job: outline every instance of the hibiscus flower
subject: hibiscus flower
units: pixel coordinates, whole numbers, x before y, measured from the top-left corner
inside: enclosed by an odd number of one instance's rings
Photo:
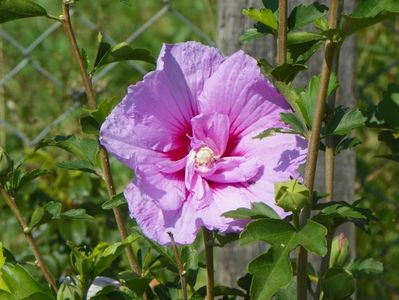
[[[252,202],[262,202],[268,205],[282,218],[288,214],[274,203],[274,183],[301,176],[297,170],[306,157],[306,142],[299,136],[287,134],[278,134],[260,140],[253,138],[268,127],[288,127],[280,120],[280,113],[292,111],[288,104],[271,83],[260,72],[256,60],[239,51],[228,57],[223,57],[217,49],[193,41],[172,45],[164,45],[158,58],[156,70],[146,75],[142,81],[128,88],[128,93],[107,118],[101,128],[100,140],[102,145],[120,161],[135,170],[135,178],[127,187],[124,192],[131,215],[136,221],[145,235],[161,244],[171,243],[167,232],[172,233],[177,244],[188,244],[193,242],[198,231],[203,227],[223,233],[243,230],[246,222],[223,217],[222,213],[240,208],[250,208]]]

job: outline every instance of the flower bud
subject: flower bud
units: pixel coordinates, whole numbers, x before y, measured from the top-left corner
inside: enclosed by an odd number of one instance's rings
[[[331,252],[330,261],[329,263],[330,267],[343,267],[347,262],[350,257],[349,248],[349,243],[344,234],[342,232],[340,235],[335,237],[333,240],[331,248]]]
[[[0,181],[2,181],[3,177],[7,175],[12,169],[12,161],[8,155],[3,148],[0,147]]]
[[[289,180],[289,181],[277,183],[275,185],[275,200],[278,206],[284,209],[285,211],[298,212],[305,206],[309,203],[310,192],[307,187],[303,185],[296,180]]]

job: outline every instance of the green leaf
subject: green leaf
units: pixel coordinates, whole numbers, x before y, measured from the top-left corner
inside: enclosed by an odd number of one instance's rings
[[[284,209],[285,211],[298,212],[305,206],[309,203],[310,199],[310,192],[308,188],[300,183],[296,180],[287,180],[289,181],[275,183],[275,200],[278,206]]]
[[[351,16],[355,18],[363,18],[374,17],[384,11],[394,13],[399,13],[399,2],[396,0],[361,0],[363,1],[359,1],[357,6],[354,10]]]
[[[329,268],[323,277],[321,283],[322,290],[324,295],[326,299],[345,299],[351,295],[352,295],[355,290],[355,282],[353,276],[346,270],[342,268]]]
[[[269,9],[273,12],[276,12],[278,9],[279,4],[278,0],[262,0],[262,2],[265,8]]]
[[[249,263],[248,270],[253,276],[250,292],[251,299],[256,300],[269,300],[280,288],[289,284],[293,275],[292,274],[292,268],[289,256],[290,249],[287,247],[292,245],[286,245],[286,247],[275,246],[269,249],[266,254],[259,256]]]
[[[116,195],[102,204],[102,209],[109,210],[107,209],[112,209],[126,204],[127,203],[123,193],[120,193]]]
[[[342,201],[343,202],[331,202],[324,204],[319,205],[320,211],[313,219],[322,224],[330,224],[336,227],[346,222],[352,222],[362,230],[368,231],[368,227],[370,220],[377,220],[372,214],[369,210],[363,208],[357,207],[354,203],[352,205]]]
[[[367,119],[362,113],[359,109],[353,109],[348,111],[342,107],[338,107],[334,112],[329,121],[327,125],[326,132],[327,135],[345,135],[350,133],[353,129],[358,128],[364,126]]]
[[[57,300],[78,300],[82,299],[81,291],[80,290],[77,286],[64,282],[63,282],[60,287],[57,294]]]
[[[319,89],[320,81],[320,76],[314,76],[310,81],[308,86],[305,90],[300,93],[300,98],[297,103],[307,126],[311,129],[311,123],[312,123],[316,105],[317,97]],[[328,97],[338,86],[338,81],[336,76],[333,72],[330,77],[329,84],[327,94]]]
[[[384,120],[394,131],[399,133],[399,117],[398,119],[399,113],[399,85],[390,85],[384,93],[383,95],[383,99],[378,105],[377,109],[378,115],[384,119]]]
[[[275,84],[280,93],[281,93],[288,102],[296,114],[298,116],[303,120],[303,124],[305,122],[305,118],[304,117],[305,111],[301,102],[302,100],[300,94],[293,88],[285,83],[281,82],[276,82]]]
[[[101,102],[96,110],[92,111],[91,112],[92,117],[96,120],[99,125],[103,123],[108,115],[109,115],[114,107],[118,104],[119,100],[118,100],[114,97],[115,98],[106,99]]]
[[[341,152],[345,150],[347,150],[353,148],[362,143],[358,138],[354,137],[346,137],[343,139],[339,139],[341,140],[337,143],[335,143],[335,145],[334,149],[335,155],[337,155]]]
[[[342,35],[343,37],[347,37],[354,33],[355,33],[368,27],[383,21],[383,20],[387,19],[392,16],[394,14],[390,13],[383,12],[374,17],[362,18],[357,18],[343,14],[342,17],[340,28],[341,28]]]
[[[36,281],[23,267],[17,264],[15,265],[7,263],[1,268],[1,277],[8,287],[14,297],[19,300],[26,299],[34,299],[51,300],[55,300],[51,292],[47,287],[43,286]]]
[[[297,295],[297,277],[295,276],[293,276],[288,286],[284,287],[279,290],[275,296],[275,300],[289,300],[296,299]]]
[[[240,297],[246,296],[245,295],[241,290],[224,286],[220,286],[218,285],[214,287],[214,294],[216,297],[223,296],[225,297],[219,299],[236,299],[237,296]],[[203,300],[206,296],[206,287],[204,286],[200,288],[191,296],[190,300]],[[235,298],[230,298],[232,296]]]
[[[243,9],[242,11],[243,15],[247,16],[252,19],[261,23],[269,27],[274,30],[277,30],[278,24],[277,25],[277,20],[273,13],[273,11],[269,9],[260,9],[250,8],[248,9]]]
[[[93,253],[92,255],[95,257],[95,265],[93,273],[93,277],[95,277],[101,274],[107,269],[109,268],[112,263],[116,258],[122,254],[127,244],[126,242],[118,242],[116,243],[111,245],[103,249],[100,249],[98,254],[94,248]]]
[[[0,0],[0,23],[8,22],[8,21],[25,18],[40,16],[44,16],[48,17],[46,10],[41,6],[33,1],[27,0]]]
[[[317,2],[307,5],[300,5],[295,7],[290,14],[288,18],[288,30],[298,29],[308,24],[315,22],[319,18],[325,15],[328,9],[328,7]]]
[[[73,154],[78,157],[91,163],[93,166],[96,165],[97,156],[99,152],[99,149],[97,140],[93,138],[84,137],[80,137],[73,135],[64,136],[58,135],[58,136],[46,138],[40,141],[36,146],[35,150],[45,147],[50,146],[54,146],[60,148]]]
[[[221,215],[228,218],[241,219],[253,219],[264,218],[279,219],[279,217],[276,213],[275,211],[265,204],[260,202],[256,202],[251,204],[251,209],[244,208],[240,208],[236,210],[232,211],[225,212],[225,213]]]
[[[307,69],[307,66],[302,64],[283,64],[278,66],[271,72],[271,73],[277,81],[288,83],[292,82],[296,76],[299,72]]]
[[[91,116],[86,116],[80,119],[80,121],[81,127],[83,132],[87,134],[92,134],[96,136],[98,136],[100,128],[100,126],[97,121],[96,119],[95,119]]]
[[[6,259],[3,253],[3,246],[1,242],[0,243],[0,271],[2,267],[5,263]]]
[[[390,130],[383,130],[379,133],[378,138],[378,140],[384,142],[389,148],[393,154],[395,154],[399,153],[399,136],[392,131]]]
[[[58,219],[60,216],[62,208],[62,203],[52,201],[43,206],[37,207],[32,214],[29,227],[32,229],[33,228],[46,223],[54,219]]]
[[[305,127],[295,114],[291,113],[280,113],[281,119],[285,124],[290,125],[293,130],[304,135],[306,130]]]
[[[111,48],[111,45],[108,43],[104,41],[103,36],[101,32],[99,32],[97,37],[99,45],[98,48],[94,64],[94,68],[96,68],[102,60],[108,53]]]
[[[134,60],[142,61],[150,63],[154,65],[157,63],[155,59],[148,50],[144,49],[138,49],[140,48],[135,49],[129,46],[126,42],[122,42],[110,48],[98,62],[95,67],[98,68],[104,66],[108,64],[121,61]]]
[[[350,269],[353,273],[377,274],[379,274],[383,272],[384,271],[384,267],[382,263],[372,258],[367,258],[369,259],[363,259],[365,260],[358,259],[351,264]]]
[[[98,175],[98,174],[95,169],[94,169],[92,164],[87,161],[81,160],[76,160],[72,161],[67,161],[61,162],[56,164],[59,168],[71,170],[76,170],[84,172],[86,172]]]
[[[265,35],[264,33],[257,30],[257,28],[251,28],[249,29],[248,29],[240,36],[239,41],[242,43],[248,42],[253,40],[256,39],[263,37]]]
[[[93,217],[87,214],[85,209],[71,209],[61,213],[60,216],[62,219],[79,220],[92,220],[93,218]]]
[[[288,47],[292,45],[299,44],[303,44],[307,42],[315,42],[323,40],[325,40],[325,38],[322,34],[310,32],[289,32],[287,36],[287,45]]]
[[[325,237],[327,233],[327,229],[322,225],[309,219],[302,229],[297,232],[293,226],[286,221],[277,219],[262,219],[250,223],[241,234],[240,239],[240,245],[246,245],[246,244],[258,241],[264,241],[274,246],[285,247],[289,248],[289,251],[293,250],[297,245],[301,245],[309,251],[321,256],[325,255],[327,251],[327,245]]]
[[[273,135],[278,134],[297,134],[299,133],[292,130],[288,130],[281,128],[269,128],[252,138],[257,139],[261,139],[266,138]]]
[[[24,174],[20,179],[18,184],[17,189],[19,189],[23,187],[35,179],[42,176],[50,174],[50,171],[45,169],[35,169]]]

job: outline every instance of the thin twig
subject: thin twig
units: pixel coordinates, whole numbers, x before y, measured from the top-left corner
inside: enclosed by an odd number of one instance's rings
[[[326,102],[328,86],[331,73],[333,60],[335,51],[335,44],[328,40],[325,46],[324,58],[321,73],[320,84],[317,98],[316,109],[312,124],[312,127],[308,149],[308,154],[305,172],[305,184],[313,193],[316,166],[318,155],[320,139],[320,132],[322,123],[325,113]],[[300,247],[298,252],[297,265],[297,300],[307,300],[307,255],[307,251],[302,247]],[[329,0],[329,28],[336,28],[338,14],[339,2],[338,0]],[[301,224],[303,225],[310,216],[311,209],[311,205],[307,205],[303,210],[301,214]]]
[[[3,187],[0,187],[1,194],[5,201],[17,220],[22,230],[29,245],[32,250],[36,260],[36,262],[45,278],[54,290],[57,293],[58,289],[55,278],[52,275],[44,261],[40,251],[31,233],[30,229],[23,218],[14,200],[7,192]]]
[[[82,81],[88,101],[88,105],[90,109],[96,109],[96,104],[92,82],[85,68],[82,57],[77,44],[75,35],[71,23],[69,11],[69,4],[63,2],[63,15],[61,19],[71,47],[73,56],[78,64]],[[108,193],[110,198],[114,197],[116,193],[114,186],[107,152],[106,149],[100,146],[100,155],[103,172],[104,180],[106,184]],[[113,211],[120,235],[122,239],[126,239],[128,235],[121,212],[119,208],[113,208]],[[125,248],[128,260],[131,268],[134,273],[140,275],[140,269],[131,246]]]
[[[207,229],[204,226],[203,231],[203,236],[205,249],[206,263],[206,281],[207,293],[206,300],[213,300],[214,298],[214,275],[213,254],[213,239],[212,232]]]
[[[277,47],[277,61],[278,65],[282,65],[286,63],[287,49],[287,0],[279,0],[279,24],[278,28]]]
[[[173,235],[171,232],[168,232],[169,237],[170,236],[172,248],[175,256],[176,262],[178,268],[181,285],[182,291],[182,300],[187,300],[188,298],[187,294],[186,281],[186,270],[185,270],[181,260],[180,257],[179,252],[176,245]]]

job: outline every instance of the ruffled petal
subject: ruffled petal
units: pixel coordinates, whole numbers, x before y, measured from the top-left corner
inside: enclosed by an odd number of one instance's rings
[[[232,153],[232,155],[250,157],[257,160],[259,164],[263,166],[262,180],[263,179],[273,183],[280,181],[288,180],[291,177],[300,179],[301,175],[299,171],[300,166],[305,163],[307,154],[307,144],[305,139],[301,136],[288,134],[278,134],[267,137],[263,139],[254,139],[253,137],[261,132],[254,132],[242,138],[237,144]]]
[[[181,207],[186,198],[186,193],[184,181],[184,171],[173,173],[166,173],[160,172],[159,165],[166,162],[171,163],[166,154],[150,150],[136,148],[132,154],[132,159],[136,175],[135,183],[141,190],[156,202],[159,207],[165,210],[175,210]]]
[[[207,114],[201,114],[191,119],[194,142],[194,149],[195,147],[195,143],[205,145],[209,147],[214,151],[217,156],[222,156],[226,148],[229,137],[230,122],[228,117],[225,115],[217,113],[211,113]],[[198,143],[199,140],[202,143]]]
[[[254,126],[263,119],[267,120],[269,127],[276,127],[275,125],[282,124],[279,113],[290,111],[289,105],[270,82],[262,75],[255,59],[251,58],[242,51],[238,51],[228,58],[220,65],[216,71],[206,82],[202,93],[199,98],[199,112],[204,113],[217,112],[229,116],[231,124],[231,135],[237,136],[252,131]]]
[[[183,205],[182,208],[174,211],[165,211],[158,207],[154,201],[133,183],[130,183],[124,192],[127,201],[131,215],[136,221],[145,235],[163,245],[170,244],[171,241],[168,232],[172,233],[177,244],[190,244],[195,240],[197,233],[202,226],[202,222],[196,215],[196,209],[188,205]]]
[[[261,167],[258,163],[256,159],[252,159],[240,156],[241,157],[225,157],[217,161],[214,168],[213,172],[208,175],[204,173],[203,177],[210,181],[222,183],[231,183],[246,182],[258,174]]]
[[[196,101],[202,91],[205,82],[215,71],[225,59],[220,53],[218,49],[200,44],[201,43],[191,41],[190,42],[178,43],[173,45],[167,44],[163,45],[157,64],[157,69],[179,69],[185,80],[185,81],[191,92],[192,98]]]

